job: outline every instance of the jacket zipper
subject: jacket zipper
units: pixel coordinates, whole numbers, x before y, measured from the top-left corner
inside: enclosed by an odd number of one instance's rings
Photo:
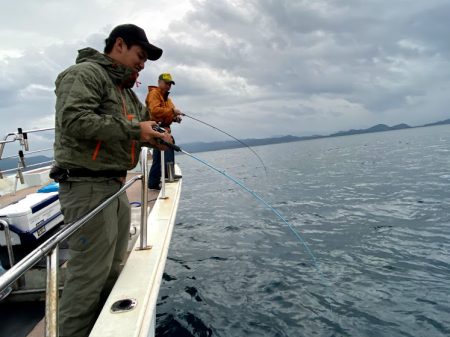
[[[101,145],[102,141],[98,140],[96,146],[92,155],[92,160],[95,161],[98,155]]]

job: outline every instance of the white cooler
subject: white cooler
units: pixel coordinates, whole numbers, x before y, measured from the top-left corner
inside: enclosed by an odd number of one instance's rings
[[[60,207],[58,192],[53,192],[49,193],[36,193],[30,194],[17,202],[9,205],[0,210],[0,219],[6,220],[10,225],[12,240],[14,245],[18,245],[27,242],[39,239],[43,234],[63,221],[63,216],[61,212]],[[4,231],[0,231],[0,245],[5,245],[5,240]]]

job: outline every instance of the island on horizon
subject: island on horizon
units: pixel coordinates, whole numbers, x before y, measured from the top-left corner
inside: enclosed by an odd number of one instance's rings
[[[300,141],[335,137],[348,136],[362,134],[381,132],[392,131],[406,129],[420,128],[434,126],[445,125],[450,124],[450,117],[449,119],[427,124],[416,126],[411,126],[405,123],[398,124],[393,126],[389,126],[385,124],[378,124],[365,129],[351,129],[347,131],[341,131],[327,135],[299,136],[288,135],[276,137],[240,139],[241,141],[250,146],[258,146],[283,143]],[[227,149],[241,148],[245,146],[233,140],[228,141],[198,142],[179,144],[182,148],[189,152],[203,152]]]
[[[413,126],[403,123],[392,126],[389,126],[385,124],[378,124],[369,128],[363,129],[351,129],[347,131],[341,131],[327,135],[299,136],[288,135],[275,137],[261,138],[240,139],[241,141],[249,146],[259,146],[309,140],[325,138],[337,137],[371,133],[391,131],[426,127],[444,125],[450,124],[450,117],[449,119],[427,124],[417,126]],[[197,142],[180,144],[180,147],[189,152],[203,152],[227,149],[241,148],[245,146],[235,140],[231,140],[227,141]],[[17,166],[17,158],[9,158],[4,160],[0,160],[0,171],[4,170],[11,169]],[[51,160],[51,158],[44,156],[37,156],[33,157],[27,157],[27,163],[31,165],[37,163]]]

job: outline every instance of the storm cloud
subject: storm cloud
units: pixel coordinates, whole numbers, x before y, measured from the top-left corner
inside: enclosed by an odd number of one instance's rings
[[[402,122],[417,124],[448,118],[450,114],[447,108],[450,85],[450,51],[448,42],[450,5],[449,1],[357,1],[353,0],[307,1],[236,0],[232,1],[185,1],[181,7],[174,1],[160,2],[138,1],[125,10],[111,1],[81,2],[69,6],[63,2],[43,1],[44,5],[23,11],[23,4],[9,3],[0,14],[0,36],[10,42],[0,48],[0,132],[5,133],[19,126],[28,128],[52,125],[54,112],[54,81],[58,73],[74,62],[77,50],[89,45],[102,50],[104,38],[115,24],[133,22],[145,28],[152,41],[164,49],[162,60],[147,63],[139,79],[142,85],[136,89],[141,99],[145,99],[147,85],[154,84],[160,72],[171,72],[176,82],[172,94],[176,105],[182,110],[232,132],[239,137],[264,137],[283,134],[306,135],[370,126],[376,123],[396,124]],[[186,119],[174,130],[179,143],[222,138],[218,135]]]

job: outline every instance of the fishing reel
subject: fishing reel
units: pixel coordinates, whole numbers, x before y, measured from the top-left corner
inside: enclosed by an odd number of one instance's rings
[[[153,126],[153,130],[161,133],[165,133],[167,131],[158,124],[157,125]]]

